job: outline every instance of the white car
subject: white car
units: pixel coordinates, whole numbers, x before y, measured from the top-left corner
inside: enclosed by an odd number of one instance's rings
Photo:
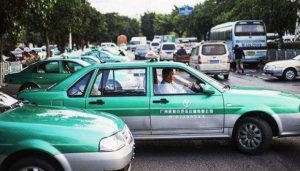
[[[223,75],[224,79],[228,79],[230,70],[230,63],[229,52],[228,48],[226,44],[222,42],[203,42],[193,47],[193,48],[191,52],[190,63],[189,61],[190,66],[200,71],[209,75]]]
[[[168,60],[173,60],[173,56],[176,52],[176,44],[172,42],[164,42],[166,43],[162,43],[160,50],[160,59],[161,61]]]
[[[296,77],[300,75],[300,55],[297,56],[290,60],[285,60],[270,62],[266,64],[263,70],[265,74],[269,74],[276,77],[280,79],[290,80],[294,80]]]

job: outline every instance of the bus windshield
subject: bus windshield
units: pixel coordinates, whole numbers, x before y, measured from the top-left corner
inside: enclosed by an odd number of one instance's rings
[[[238,36],[244,36],[259,35],[263,35],[267,34],[265,32],[265,28],[263,24],[237,24],[235,27],[235,35]]]

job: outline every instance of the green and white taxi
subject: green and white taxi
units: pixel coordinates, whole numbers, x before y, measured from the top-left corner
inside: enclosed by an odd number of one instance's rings
[[[250,153],[259,153],[269,146],[273,137],[295,136],[300,134],[300,96],[292,93],[259,88],[230,87],[222,84],[194,69],[181,63],[173,62],[129,62],[127,63],[114,63],[98,64],[84,68],[66,79],[47,89],[33,90],[27,90],[19,93],[17,98],[28,100],[35,104],[75,107],[98,112],[105,111],[123,118],[131,130],[135,139],[140,140],[167,139],[221,138],[232,138],[240,151]],[[128,78],[123,79],[124,74],[136,82],[132,85]]]
[[[129,130],[123,121],[119,118],[111,114],[103,113],[99,116],[93,114],[82,110],[72,110],[64,108],[40,106],[29,104],[25,104],[7,95],[0,92],[0,170],[7,171],[82,171],[119,170],[130,171],[130,165],[133,154],[133,147],[134,141]]]

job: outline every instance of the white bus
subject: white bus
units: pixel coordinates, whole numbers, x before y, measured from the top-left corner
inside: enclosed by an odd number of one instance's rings
[[[260,20],[239,20],[241,21],[230,22],[221,24],[211,28],[210,33],[210,40],[218,40],[225,41],[229,49],[231,62],[233,62],[235,58],[233,51],[235,45],[239,45],[244,51],[245,55],[245,62],[254,62],[258,63],[266,57],[267,50],[267,46],[266,29],[264,22]]]

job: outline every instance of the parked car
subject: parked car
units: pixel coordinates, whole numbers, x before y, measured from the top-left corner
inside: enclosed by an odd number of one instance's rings
[[[161,61],[168,60],[173,60],[173,56],[176,52],[176,44],[172,42],[165,42],[167,43],[163,43],[161,44],[160,55],[160,59]]]
[[[88,52],[83,55],[87,55],[89,56],[91,55],[97,57],[100,61],[111,62],[123,62],[128,61],[128,58],[124,56],[114,55],[110,53],[107,51],[96,49],[93,50]]]
[[[104,111],[112,113],[124,119],[136,139],[173,139],[218,138],[231,139],[240,151],[248,153],[258,153],[270,146],[273,137],[295,136],[300,135],[300,95],[286,92],[260,88],[230,87],[221,83],[206,75],[184,64],[176,62],[128,62],[126,63],[114,63],[96,64],[85,68],[46,90],[27,90],[19,93],[17,98],[27,100],[33,103],[47,105],[60,105],[70,107],[75,107],[97,112]],[[120,73],[132,74],[141,81],[135,86],[125,85],[126,81],[118,80],[122,77]],[[181,92],[162,92],[164,86],[169,86],[170,90],[177,90]]]
[[[82,56],[72,55],[64,54],[60,56],[58,56],[64,59],[77,59],[82,60],[90,64],[101,63],[101,61],[96,57],[91,55],[91,56],[84,55]]]
[[[146,54],[150,51],[149,45],[138,45],[136,48],[135,53],[134,51],[135,56],[135,60],[142,60],[147,58],[145,58]]]
[[[265,74],[269,74],[276,77],[280,79],[289,80],[287,81],[293,80],[298,76],[300,75],[300,55],[297,56],[290,60],[286,60],[270,62],[265,65],[263,70]]]
[[[105,113],[99,113],[95,115],[86,111],[73,109],[50,107],[27,104],[25,104],[7,95],[0,92],[0,137],[0,169],[4,171],[75,171],[116,170],[129,170],[131,161],[133,154],[133,148],[134,142],[130,131],[121,119],[113,115]]]
[[[230,58],[228,48],[226,44],[222,42],[203,42],[193,47],[190,58],[189,65],[194,68],[209,75],[223,75],[225,80],[229,78],[230,66]]]
[[[73,73],[91,64],[81,60],[69,59],[57,59],[53,58],[55,59],[46,60],[37,62],[30,65],[21,71],[17,73],[15,73],[9,74],[5,76],[5,82],[9,84],[15,84],[20,85],[19,91],[26,89],[28,89],[46,87],[64,79]]]

